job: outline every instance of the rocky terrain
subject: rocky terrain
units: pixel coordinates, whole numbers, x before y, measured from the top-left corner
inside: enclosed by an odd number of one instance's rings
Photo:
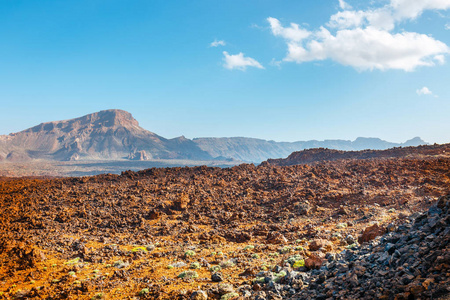
[[[381,159],[324,161],[308,165],[276,166],[266,163],[259,166],[243,165],[227,168],[196,167],[174,168],[154,168],[136,172],[128,171],[118,175],[109,174],[87,177],[57,179],[25,178],[3,178],[0,183],[0,298],[8,299],[253,299],[437,299],[449,294],[449,232],[448,195],[450,191],[450,158],[429,156],[425,158],[385,158]]]
[[[326,259],[320,268],[309,273],[295,271],[288,267],[278,269],[286,274],[278,283],[274,281],[273,272],[261,272],[259,281],[268,288],[268,292],[256,292],[257,297],[263,298],[267,293],[276,295],[286,298],[293,296],[298,299],[415,299],[438,299],[450,294],[450,275],[449,271],[450,255],[449,251],[450,233],[450,194],[440,198],[428,211],[411,215],[403,222],[396,226],[391,224],[387,229],[388,233],[361,246],[350,247],[338,254],[327,254]],[[372,231],[379,231],[375,225],[366,229],[360,241]]]
[[[343,150],[384,149],[401,146],[414,146],[426,144],[422,139],[415,138],[403,143],[391,143],[375,138],[359,138],[354,141],[334,140],[296,142],[292,143],[268,141],[249,138],[200,138],[192,140],[183,136],[171,139],[167,139],[143,128],[139,124],[127,111],[112,109],[89,114],[79,118],[61,121],[46,122],[20,132],[0,136],[0,162],[15,163],[42,161],[94,161],[99,160],[120,161],[175,160],[206,161],[235,161],[235,164],[244,161],[258,163],[272,157],[285,157],[294,151],[310,148],[324,147]],[[173,165],[168,162],[167,166]]]
[[[301,164],[308,164],[323,161],[330,161],[350,159],[362,159],[385,158],[405,158],[446,157],[450,157],[450,144],[425,145],[416,147],[406,147],[392,148],[384,150],[373,150],[351,151],[343,151],[321,148],[309,149],[292,153],[285,159],[270,159],[266,162],[272,165],[287,166]]]

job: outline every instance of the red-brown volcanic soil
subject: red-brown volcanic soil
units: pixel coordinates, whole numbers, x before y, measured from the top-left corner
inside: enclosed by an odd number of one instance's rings
[[[261,166],[242,165],[226,169],[204,167],[153,169],[136,172],[125,172],[121,175],[100,175],[91,177],[56,179],[0,179],[0,298],[73,299],[133,299],[137,298],[158,299],[190,298],[193,292],[199,289],[206,291],[210,299],[233,298],[228,292],[234,289],[239,296],[243,296],[236,288],[247,283],[255,290],[262,288],[255,282],[258,272],[283,266],[286,260],[297,255],[293,268],[306,271],[318,267],[327,253],[335,253],[350,247],[360,237],[360,241],[385,232],[387,226],[401,222],[410,214],[427,209],[440,196],[450,193],[450,158],[428,158],[424,159],[391,159],[349,160],[282,167],[265,164]],[[184,271],[193,270],[199,276],[191,279],[177,277]],[[210,275],[220,269],[222,283],[213,282]],[[375,223],[379,226],[361,238],[362,231]]]

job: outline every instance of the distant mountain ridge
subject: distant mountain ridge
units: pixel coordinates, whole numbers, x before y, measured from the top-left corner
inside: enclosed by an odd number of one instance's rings
[[[392,148],[381,150],[346,151],[321,148],[308,149],[294,152],[284,159],[269,159],[262,164],[268,164],[280,166],[287,166],[303,164],[309,164],[317,162],[351,159],[359,159],[357,160],[372,159],[399,158],[436,157],[449,157],[450,153],[450,144],[432,145],[427,145]]]
[[[0,136],[0,161],[23,161],[38,159],[62,161],[77,160],[120,160],[125,159],[136,160],[159,159],[214,160],[235,160],[258,163],[271,158],[286,157],[293,152],[305,149],[321,147],[342,150],[385,149],[394,147],[423,145],[428,143],[417,137],[404,143],[392,143],[376,138],[358,138],[354,141],[339,140],[284,142],[269,141],[260,139],[240,137],[222,138],[196,138],[192,140],[188,139],[183,136],[172,139],[167,139],[140,127],[138,121],[133,118],[131,114],[123,110],[111,109],[89,114],[78,118],[60,121],[46,122],[20,132],[7,135]]]
[[[385,141],[378,138],[368,138],[358,137],[355,141],[345,140],[329,140],[319,141],[315,140],[291,142],[278,142],[259,139],[238,137],[232,137],[230,138],[194,138],[193,141],[198,144],[201,149],[214,156],[232,157],[239,160],[253,162],[259,162],[263,161],[267,158],[277,158],[286,157],[293,152],[313,148],[326,148],[338,150],[353,151],[366,150],[364,149],[382,150],[397,147],[401,147],[427,145],[427,143],[418,137],[409,140],[404,143],[394,143]]]

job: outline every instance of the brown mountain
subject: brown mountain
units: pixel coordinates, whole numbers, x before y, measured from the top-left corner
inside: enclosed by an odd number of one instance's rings
[[[142,128],[129,112],[119,110],[105,110],[74,119],[44,123],[20,132],[11,134],[7,136],[0,136],[0,158],[12,161],[24,161],[32,159],[42,159],[64,161],[68,160],[89,159],[115,160],[120,159],[183,159],[206,160],[213,159],[208,153],[202,150],[192,141],[183,137],[171,139],[166,139]]]

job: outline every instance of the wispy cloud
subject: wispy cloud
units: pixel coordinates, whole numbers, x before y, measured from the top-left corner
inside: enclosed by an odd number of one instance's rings
[[[295,42],[300,42],[310,36],[312,34],[308,30],[300,28],[299,24],[292,23],[291,22],[290,27],[283,27],[278,19],[270,17],[266,19],[269,23],[271,27],[272,33],[276,36],[280,36],[286,39],[287,40]]]
[[[250,57],[245,57],[243,53],[241,52],[238,54],[233,55],[229,55],[228,52],[224,51],[223,53],[224,57],[224,67],[231,70],[233,69],[237,69],[243,71],[244,71],[249,67],[253,67],[261,69],[265,69],[264,68],[259,62],[254,59]]]
[[[450,23],[446,23],[448,24],[445,24],[445,28],[446,30],[450,30]]]
[[[417,89],[416,91],[417,95],[421,96],[424,95],[433,95],[433,93],[428,87],[424,87],[420,89]]]
[[[402,32],[396,33],[392,32],[398,23],[417,18],[426,10],[445,10],[450,8],[450,0],[390,0],[389,4],[379,8],[370,8],[366,10],[353,10],[346,2],[339,0],[339,4],[342,10],[331,16],[329,22],[317,30],[310,31],[292,22],[289,26],[283,26],[278,19],[271,17],[267,18],[274,36],[282,37],[286,41],[288,52],[283,61],[301,63],[311,61],[318,61],[330,59],[344,65],[350,66],[360,70],[370,70],[377,69],[381,70],[396,69],[407,71],[412,71],[421,66],[432,66],[437,63],[441,64],[445,62],[445,55],[450,54],[450,48],[444,43],[435,39],[431,36],[414,32]]]
[[[225,46],[226,44],[227,43],[223,40],[214,40],[211,44],[210,42],[210,47],[212,47]]]
[[[250,28],[260,29],[264,29],[264,27],[259,25],[255,23],[252,23],[250,26]]]
[[[343,0],[339,0],[339,5],[341,9],[345,10],[352,9],[352,6],[348,4]]]

